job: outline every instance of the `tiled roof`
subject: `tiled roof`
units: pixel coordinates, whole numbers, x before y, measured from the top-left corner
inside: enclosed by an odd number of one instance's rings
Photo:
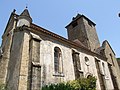
[[[78,43],[80,44],[76,43],[76,41],[74,42],[63,37],[54,33],[47,30],[43,28],[32,23],[30,26],[30,28],[32,28],[36,30],[41,31],[54,37],[61,40],[69,43],[70,44],[74,45],[78,47],[78,46],[82,48],[86,49],[88,48],[84,47],[82,43]]]
[[[69,44],[70,45],[72,45],[78,48],[80,48],[92,53],[101,57],[102,56],[96,53],[91,51],[83,45],[80,41],[76,40],[75,41],[71,41],[61,36],[49,31],[50,30],[47,30],[35,24],[31,23],[30,28],[37,30],[52,36],[52,37],[56,37],[55,38],[63,41]],[[21,15],[25,15],[30,16],[30,15],[27,9],[25,9],[21,14]],[[11,18],[11,17],[15,15],[17,17],[21,16],[19,15],[14,12],[13,11],[9,19],[7,26],[8,26],[9,22]],[[5,29],[5,31],[4,34],[6,31]],[[105,58],[104,56],[103,58]],[[23,12],[24,12],[24,13],[23,14]],[[79,17],[78,16],[78,18],[79,18]],[[7,28],[7,27],[6,26],[6,28]]]
[[[55,38],[63,41],[69,44],[70,45],[72,45],[78,48],[84,49],[84,50],[96,55],[100,57],[102,57],[102,56],[94,52],[93,52],[84,46],[80,41],[76,40],[72,41],[65,38],[61,36],[47,30],[41,27],[36,25],[36,24],[31,23],[30,28],[33,29],[37,30],[44,33],[49,35]],[[105,58],[104,56],[103,58]]]

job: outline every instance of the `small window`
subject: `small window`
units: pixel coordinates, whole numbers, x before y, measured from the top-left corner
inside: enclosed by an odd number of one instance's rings
[[[75,21],[72,25],[73,28],[77,26],[79,24],[76,22]]]
[[[103,73],[105,76],[105,65],[102,61]]]
[[[115,66],[114,63],[112,54],[110,54],[110,57],[112,61],[113,66]]]
[[[89,65],[89,61],[88,57],[85,57],[85,63],[88,67]]]
[[[88,79],[92,78],[92,75],[88,75],[87,78]]]
[[[31,69],[30,82],[31,85],[30,86],[31,90],[40,90],[41,86],[41,67],[39,63],[36,63],[32,62],[31,65]]]
[[[54,49],[54,67],[55,73],[62,73],[62,63],[61,56],[61,52],[60,48],[56,47]]]
[[[77,79],[83,77],[83,71],[81,69],[81,65],[80,60],[79,53],[73,50],[72,53],[73,64],[74,68],[75,78]]]
[[[92,27],[92,23],[89,21],[88,20],[88,24]]]

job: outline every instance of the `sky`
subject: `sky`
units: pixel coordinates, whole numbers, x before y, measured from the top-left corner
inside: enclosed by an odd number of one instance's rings
[[[87,17],[95,23],[96,23],[96,28],[97,32],[101,45],[104,40],[108,40],[108,41],[115,52],[116,53],[116,57],[120,57],[120,17],[118,17],[118,13],[120,13],[120,0],[0,0],[0,44],[2,39],[1,38],[6,26],[11,13],[14,10],[12,9],[16,9],[16,13],[19,14],[24,10],[26,6],[27,6],[34,23],[40,26],[66,38],[67,38],[67,31],[65,28],[65,26],[69,24],[71,21],[73,16],[74,18],[78,13],[81,14],[85,15]]]

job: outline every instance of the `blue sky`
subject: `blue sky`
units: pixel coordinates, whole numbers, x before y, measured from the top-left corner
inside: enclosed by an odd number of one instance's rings
[[[77,13],[83,14],[96,23],[96,28],[100,42],[102,43],[104,40],[108,40],[110,44],[115,52],[117,57],[120,57],[120,17],[119,19],[118,14],[120,11],[120,0],[0,0],[0,37],[1,37],[4,31],[10,15],[14,8],[15,10],[16,8],[16,13],[19,14],[25,9],[26,5],[28,6],[29,11],[34,23],[47,29],[55,33],[67,38],[67,33],[65,27],[70,21],[71,21],[72,17],[77,15]],[[1,38],[0,40],[1,42]]]

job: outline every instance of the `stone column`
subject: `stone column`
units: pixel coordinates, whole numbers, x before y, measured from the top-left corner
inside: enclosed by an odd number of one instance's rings
[[[19,79],[19,83],[18,90],[27,90],[28,86],[27,88],[28,80],[28,71],[29,57],[29,34],[28,33],[24,33],[23,47],[22,49],[21,62],[20,70]]]

